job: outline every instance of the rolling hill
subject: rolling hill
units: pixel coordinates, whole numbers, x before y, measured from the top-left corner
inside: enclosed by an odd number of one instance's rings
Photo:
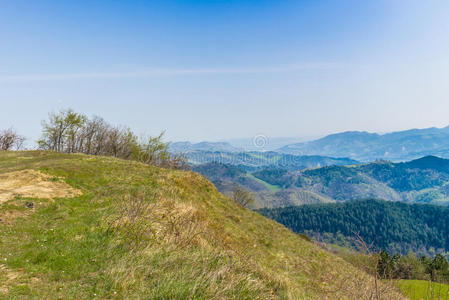
[[[239,185],[252,192],[256,200],[253,208],[272,207],[281,207],[317,203],[323,203],[371,198],[412,203],[428,203],[444,205],[449,204],[449,160],[432,156],[428,156],[413,161],[401,163],[394,163],[386,161],[378,161],[374,163],[342,166],[334,165],[318,168],[303,169],[298,171],[279,168],[263,168],[249,171],[247,167],[215,163],[209,163],[193,167],[193,170],[202,174],[212,181],[223,194],[231,195],[234,185]]]
[[[375,283],[372,277],[282,226],[238,205],[218,192],[210,182],[196,173],[163,169],[125,160],[76,154],[31,151],[27,152],[0,152],[0,187],[3,198],[0,208],[0,292],[2,298],[99,299],[145,298],[152,299],[363,299],[373,294]],[[380,295],[380,299],[399,299],[403,297],[394,290],[389,289],[387,293]]]
[[[275,170],[267,170],[253,173],[253,175],[270,184],[276,184],[284,188],[296,187],[337,201],[344,201],[356,199],[372,198],[396,201],[441,204],[449,204],[449,160],[432,156],[428,156],[413,161],[402,163],[394,163],[386,161],[380,161],[368,164],[349,166],[330,166],[321,168],[309,169],[298,172],[290,172]]]
[[[286,206],[307,204],[314,203],[322,203],[333,202],[334,200],[300,188],[292,186],[282,186],[284,181],[280,182],[273,180],[264,180],[259,174],[264,170],[252,173],[248,171],[246,167],[217,163],[207,163],[205,164],[193,167],[193,171],[200,173],[211,181],[221,193],[231,197],[235,185],[240,186],[251,192],[255,200],[250,208],[274,207],[282,207]],[[288,172],[284,170],[280,172]]]

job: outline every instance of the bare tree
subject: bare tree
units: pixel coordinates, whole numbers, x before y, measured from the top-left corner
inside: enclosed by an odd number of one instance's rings
[[[6,130],[0,131],[0,150],[4,151],[11,150],[20,150],[22,147],[25,140],[25,138],[17,133],[14,129],[11,128]]]
[[[244,207],[246,207],[254,202],[254,198],[250,192],[237,185],[234,185],[233,194],[232,199],[239,204]]]
[[[105,145],[108,135],[110,129],[110,125],[105,122],[101,117],[95,116],[91,119],[88,119],[83,129],[82,138],[85,141],[81,143],[82,147],[81,146],[80,152],[87,154],[98,155],[105,155],[106,152]]]
[[[112,126],[101,118],[95,116],[90,119],[84,115],[77,113],[70,109],[55,113],[51,113],[48,120],[42,122],[43,130],[42,138],[38,142],[40,148],[46,150],[52,150],[67,153],[82,153],[92,155],[112,156],[119,158],[136,160],[147,164],[160,166],[170,168],[184,168],[186,164],[184,156],[174,156],[168,152],[169,144],[163,142],[163,133],[155,137],[150,137],[144,140],[140,139],[127,127],[116,126]]]

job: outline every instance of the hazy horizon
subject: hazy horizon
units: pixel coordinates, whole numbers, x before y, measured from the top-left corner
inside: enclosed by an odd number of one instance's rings
[[[305,136],[271,136],[262,134],[258,134],[253,136],[239,137],[224,137],[216,139],[193,139],[175,140],[171,139],[164,132],[164,140],[171,143],[184,142],[189,142],[193,144],[204,142],[209,142],[216,143],[223,142],[228,143],[233,146],[239,148],[239,147],[246,151],[258,150],[269,151],[275,150],[285,145],[312,141],[320,139],[329,135],[350,132],[364,132],[382,135],[400,131],[429,129],[433,128],[442,129],[449,126],[437,127],[436,126],[421,128],[408,128],[401,130],[384,132],[380,132],[361,130],[351,130],[332,132],[321,134]],[[24,145],[26,149],[32,149],[37,147],[37,141],[41,134],[40,126],[36,131],[35,135],[32,137],[19,133],[26,138]],[[259,147],[254,145],[254,139],[260,137],[264,139],[264,147]],[[146,136],[147,131],[143,131],[142,133],[136,132],[138,136]],[[17,126],[11,126],[9,127],[4,127],[1,129],[7,129],[11,128],[16,130]],[[116,124],[120,126],[124,124]]]
[[[40,123],[49,112],[70,107],[81,113],[101,116],[113,124],[130,126],[136,133],[155,135],[164,130],[169,141],[213,141],[248,138],[260,135],[271,137],[317,137],[344,131],[390,132],[415,128],[444,127],[449,125],[449,57],[449,2],[445,1],[321,1],[229,1],[225,2],[175,1],[128,2],[90,1],[65,2],[55,1],[7,1],[2,2],[0,13],[0,36],[5,42],[0,47],[0,128],[12,127],[33,141],[39,137]]]

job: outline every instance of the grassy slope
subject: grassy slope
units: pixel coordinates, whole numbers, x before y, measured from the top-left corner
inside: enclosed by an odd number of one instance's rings
[[[294,234],[278,224],[239,206],[216,191],[215,186],[196,173],[160,169],[132,162],[108,158],[58,154],[45,152],[2,152],[0,156],[0,173],[24,169],[36,169],[53,176],[63,176],[67,183],[83,191],[83,195],[72,199],[15,199],[3,204],[0,210],[0,277],[0,296],[7,298],[121,298],[125,297],[163,299],[213,299],[236,298],[240,299],[313,298],[366,298],[373,288],[373,279],[342,260]],[[34,210],[24,209],[25,201],[34,201]],[[400,297],[391,294],[384,297],[390,299]]]
[[[273,191],[274,192],[282,190],[280,186],[273,185],[268,183],[261,179],[260,179],[249,173],[248,172],[247,176],[252,179],[265,185],[269,191]]]
[[[430,283],[429,281],[419,280],[400,280],[396,282],[396,283],[403,293],[408,296],[411,300],[432,299],[449,299],[449,286],[445,284],[435,283]]]

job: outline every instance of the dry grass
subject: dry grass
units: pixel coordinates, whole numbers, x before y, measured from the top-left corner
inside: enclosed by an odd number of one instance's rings
[[[39,169],[52,176],[65,178],[69,184],[84,192],[76,198],[62,198],[41,207],[25,218],[17,219],[12,226],[0,228],[0,259],[8,256],[7,267],[14,272],[22,268],[27,282],[14,280],[7,283],[6,298],[43,298],[78,299],[91,298],[114,299],[130,298],[135,299],[371,299],[375,282],[374,278],[334,255],[307,241],[278,224],[244,208],[217,192],[214,186],[200,175],[189,172],[164,170],[129,161],[81,155],[66,155],[44,152],[21,153],[0,155],[0,167],[4,170]],[[402,299],[401,295],[395,290],[389,290],[378,299]],[[34,276],[40,279],[36,282],[30,280]]]
[[[10,200],[16,197],[35,198],[57,198],[74,197],[80,195],[80,191],[71,187],[57,177],[53,177],[35,170],[24,170],[22,171],[18,171],[0,174],[0,203]]]
[[[10,269],[6,266],[2,264],[0,264],[0,293],[4,294],[8,292],[10,283],[15,281],[20,276],[19,272]]]

